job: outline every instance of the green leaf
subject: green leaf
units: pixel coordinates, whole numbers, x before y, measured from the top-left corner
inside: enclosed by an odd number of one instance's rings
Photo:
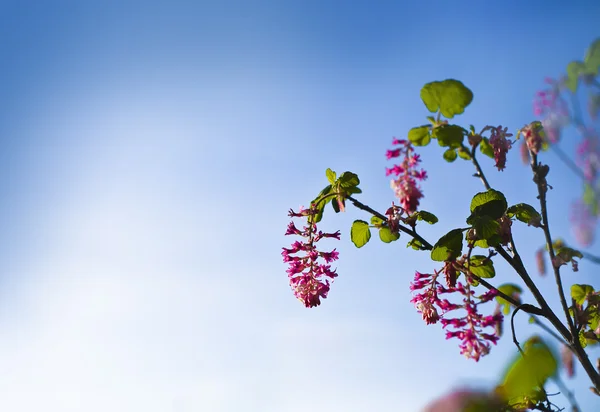
[[[465,86],[462,82],[452,79],[447,80],[428,83],[421,89],[421,98],[429,111],[433,113],[440,110],[442,115],[449,119],[453,117],[457,114],[462,114],[464,110],[473,100],[473,92]]]
[[[351,239],[357,248],[360,248],[366,244],[370,240],[371,236],[369,225],[367,222],[361,220],[357,220],[353,222],[351,229]]]
[[[339,180],[341,187],[345,189],[357,187],[360,183],[360,180],[356,174],[348,171],[346,171],[340,175]]]
[[[495,390],[509,405],[521,404],[529,399],[538,397],[539,393],[546,381],[557,373],[558,369],[558,363],[555,357],[551,351],[541,338],[534,336],[523,345],[524,357],[519,353],[515,359],[510,365],[505,373],[501,385]]]
[[[469,268],[471,272],[481,278],[493,278],[495,275],[495,270],[493,265],[493,261],[487,257],[482,255],[473,255],[470,260]]]
[[[520,295],[522,292],[522,288],[517,285],[513,284],[503,284],[496,289],[511,297],[519,303],[521,302]],[[496,296],[495,298],[497,302],[503,308],[503,312],[506,316],[510,313],[511,307],[511,303],[507,301],[501,296]]]
[[[584,58],[584,62],[586,66],[586,70],[591,74],[598,75],[600,66],[600,38],[593,42],[587,50]]]
[[[466,131],[461,127],[457,125],[444,124],[438,127],[433,130],[433,137],[437,138],[439,145],[443,147],[457,148],[461,147],[463,142]]]
[[[586,66],[583,62],[579,61],[573,61],[567,65],[567,78],[564,84],[574,93],[576,92],[580,75],[585,74],[586,72]]]
[[[575,284],[571,286],[571,297],[575,300],[577,304],[582,305],[588,297],[591,294],[595,292],[594,288],[590,285],[584,284]]]
[[[535,208],[527,204],[523,203],[519,203],[507,209],[507,214],[510,218],[514,217],[520,221],[526,223],[535,227],[540,227],[541,215],[537,212]]]
[[[569,247],[564,246],[559,248],[556,251],[556,256],[563,260],[566,264],[566,262],[570,262],[573,258],[577,257],[578,258],[583,258],[583,254],[579,251],[571,248]]]
[[[331,185],[327,185],[311,203],[316,205],[317,214],[308,217],[309,224],[314,217],[314,223],[317,223],[321,221],[326,204],[332,200],[333,196],[329,196],[324,200],[319,200],[323,197],[331,193],[332,187]]]
[[[413,214],[412,216],[416,217],[417,220],[421,221],[425,221],[425,222],[430,224],[434,224],[438,222],[438,218],[433,214],[429,212],[422,210]]]
[[[450,163],[455,161],[457,157],[457,154],[456,149],[450,148],[443,153],[443,157],[447,162],[451,162]]]
[[[502,193],[493,189],[487,191],[478,193],[473,197],[470,208],[472,215],[467,219],[467,223],[471,224],[475,217],[487,216],[493,219],[498,219],[503,216],[508,206],[506,199]]]
[[[448,260],[453,260],[460,256],[462,252],[463,240],[462,229],[454,229],[447,233],[446,235],[442,236],[434,246],[431,252],[431,259],[440,262]]]
[[[326,171],[326,176],[330,184],[333,185],[335,184],[337,177],[336,178],[336,173],[329,168]]]
[[[379,236],[381,240],[385,243],[390,243],[399,239],[400,235],[399,233],[392,233],[390,229],[387,227],[381,227],[379,231]]]
[[[462,147],[461,146],[458,150],[458,156],[463,159],[466,160],[471,160],[471,156],[469,152],[466,148]]]
[[[384,221],[380,218],[376,216],[372,216],[370,220],[372,225],[378,227],[380,227],[384,225]]]
[[[425,146],[429,144],[431,140],[431,133],[429,124],[423,126],[415,127],[411,129],[408,133],[408,139],[413,145],[418,146]]]
[[[340,208],[339,203],[337,199],[336,199],[331,202],[331,203],[335,213],[339,213],[340,212]]]
[[[425,250],[425,248],[423,244],[418,240],[414,238],[407,243],[407,248],[410,247],[415,250]]]
[[[481,153],[493,159],[494,157],[494,150],[490,143],[489,144],[489,140],[487,137],[483,137],[481,141],[479,146],[480,150]]]
[[[501,240],[500,239],[498,233],[499,232],[500,224],[495,220],[487,216],[483,216],[479,217],[476,217],[470,221],[474,230],[475,228],[475,233],[478,240],[486,240],[488,245],[494,245],[497,243],[494,235],[498,237],[497,241]]]

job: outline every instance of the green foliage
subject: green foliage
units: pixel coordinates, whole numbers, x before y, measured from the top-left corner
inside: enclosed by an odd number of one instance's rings
[[[494,150],[490,143],[489,144],[489,140],[487,137],[483,137],[481,141],[479,146],[480,150],[481,153],[493,159],[494,157]]]
[[[506,199],[502,193],[493,189],[491,189],[485,192],[480,192],[473,197],[470,208],[471,212],[471,216],[467,219],[467,223],[470,224],[478,217],[487,216],[492,219],[498,219],[503,216],[508,206]]]
[[[443,116],[449,119],[454,117],[454,115],[463,113],[465,108],[472,102],[473,96],[472,91],[465,86],[462,82],[452,79],[428,83],[422,88],[420,93],[422,101],[430,112],[434,113],[439,110]]]
[[[539,223],[541,222],[541,215],[531,206],[527,204],[523,203],[519,203],[507,209],[507,214],[510,218],[514,217],[518,220],[533,226],[539,227]]]
[[[371,220],[371,224],[376,227],[379,228],[385,225],[385,221],[380,218],[376,216],[372,216],[370,220]]]
[[[460,147],[458,150],[458,156],[463,159],[466,160],[471,160],[471,155],[468,150],[464,147]]]
[[[424,126],[415,127],[411,129],[408,133],[408,139],[413,145],[418,146],[425,146],[429,144],[431,140],[431,136],[430,125],[422,125]]]
[[[498,287],[497,289],[507,295],[511,297],[520,304],[521,303],[520,296],[522,292],[522,288],[517,285],[508,283],[509,284],[504,284]],[[507,301],[501,296],[496,296],[495,298],[497,302],[501,307],[504,314],[507,315],[510,313],[511,307],[511,303]]]
[[[462,254],[463,240],[462,229],[454,229],[447,233],[446,235],[442,236],[434,246],[431,252],[431,259],[440,262],[455,259]]]
[[[348,189],[357,187],[360,183],[358,176],[354,173],[347,171],[343,173],[339,177],[338,181],[341,187],[341,188]],[[356,192],[359,193],[361,192]]]
[[[332,185],[327,185],[310,204],[314,204],[317,210],[317,214],[308,217],[309,224],[314,218],[314,223],[317,223],[321,221],[326,204],[332,200],[332,196],[328,196],[332,191]]]
[[[600,66],[600,39],[595,40],[587,50],[583,61],[572,61],[567,66],[567,78],[565,82],[566,86],[574,93],[576,92],[580,76],[594,76],[598,75]]]
[[[461,147],[463,142],[466,131],[461,127],[457,125],[444,124],[438,127],[433,130],[433,137],[437,138],[439,146],[453,148],[457,148]]]
[[[450,163],[455,161],[457,157],[457,154],[456,149],[450,148],[443,153],[443,157],[447,162],[451,162]]]
[[[562,261],[566,263],[571,261],[575,257],[579,258],[583,258],[583,257],[582,253],[577,250],[573,249],[569,247],[564,246],[559,248],[556,251],[556,257],[560,258]]]
[[[575,301],[579,305],[583,305],[586,300],[591,294],[595,292],[594,288],[590,285],[584,284],[573,284],[571,287],[571,296]]]
[[[399,239],[400,235],[399,233],[394,233],[387,227],[381,227],[379,230],[379,236],[381,240],[385,243],[390,243]]]
[[[351,230],[351,240],[357,248],[360,248],[366,244],[370,240],[371,236],[369,225],[367,222],[360,220],[355,220],[352,225]]]
[[[410,247],[415,250],[424,250],[426,249],[422,243],[418,240],[414,238],[407,243],[407,248]]]
[[[411,218],[416,218],[416,220],[421,221],[425,221],[425,222],[430,224],[434,224],[438,222],[438,218],[432,213],[422,210],[417,212],[415,212],[412,216],[411,214]]]
[[[495,270],[493,265],[493,261],[486,256],[480,255],[475,255],[470,258],[469,268],[472,273],[481,278],[493,278],[495,275]]]
[[[476,217],[471,220],[472,227],[475,231],[476,236],[478,240],[475,242],[475,246],[485,248],[498,245],[501,239],[498,234],[500,226],[500,224],[495,220],[486,215]]]
[[[336,173],[329,168],[326,171],[326,176],[328,180],[331,185],[334,185],[337,179],[336,174]]]
[[[558,363],[555,357],[551,351],[541,338],[534,336],[527,341],[523,346],[524,357],[520,353],[510,365],[496,391],[507,403],[516,408],[523,407],[528,407],[530,401],[535,403],[545,399],[545,395],[543,395],[543,386],[548,379],[556,374],[558,369]]]

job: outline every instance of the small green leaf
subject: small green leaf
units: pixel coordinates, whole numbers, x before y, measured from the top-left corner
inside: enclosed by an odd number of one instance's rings
[[[331,203],[335,213],[339,213],[340,212],[340,208],[339,203],[336,199],[331,202]]]
[[[381,227],[379,231],[379,236],[381,240],[385,243],[390,243],[399,239],[400,235],[399,233],[392,233],[390,229],[387,227]]]
[[[347,171],[340,175],[339,180],[341,187],[345,189],[352,188],[358,186],[360,183],[358,176],[354,173]]]
[[[447,233],[446,235],[442,236],[434,246],[431,252],[431,259],[440,262],[448,260],[453,260],[462,254],[463,240],[462,229],[454,229]]]
[[[438,127],[433,130],[433,137],[437,138],[439,145],[443,147],[456,148],[461,147],[463,142],[466,131],[461,127],[457,125],[444,124]]]
[[[571,286],[571,297],[575,300],[577,304],[582,305],[588,297],[591,294],[595,292],[594,288],[590,285],[584,284],[575,284]]]
[[[415,127],[411,129],[408,133],[408,140],[416,146],[425,146],[429,144],[431,140],[431,133],[429,124],[423,126]]]
[[[461,146],[458,150],[458,156],[463,159],[466,160],[471,160],[471,156],[469,152],[466,148],[462,147]]]
[[[583,62],[579,61],[573,61],[567,65],[567,78],[564,84],[574,93],[576,92],[580,75],[585,74],[586,70],[586,66]]]
[[[600,39],[596,39],[590,46],[587,50],[584,59],[584,64],[585,62],[587,72],[594,75],[598,75],[599,70],[600,66]]]
[[[425,250],[425,248],[423,244],[418,240],[414,238],[407,243],[407,248],[410,247],[415,250]]]
[[[487,137],[483,137],[481,141],[479,146],[480,150],[481,153],[493,159],[494,157],[494,150],[490,143],[489,144],[489,140]]]
[[[360,248],[366,244],[370,240],[371,236],[369,225],[367,222],[361,220],[357,220],[353,222],[351,229],[351,239],[357,248]]]
[[[336,178],[336,173],[329,168],[326,171],[326,176],[330,184],[333,185],[335,184],[337,177]]]
[[[495,275],[495,270],[493,265],[493,261],[487,257],[482,255],[473,255],[470,260],[469,268],[472,273],[481,278],[493,278]]]
[[[311,203],[316,205],[317,212],[318,213],[312,216],[309,216],[308,221],[311,222],[314,217],[314,223],[317,223],[321,221],[326,204],[332,200],[332,196],[327,197],[325,200],[322,200],[324,196],[327,196],[332,191],[332,186],[328,184]]]
[[[471,204],[470,209],[472,213],[470,217],[467,219],[467,223],[471,224],[471,222],[475,217],[486,216],[490,217],[492,219],[498,219],[503,216],[508,206],[506,199],[502,193],[491,188],[490,190],[476,194],[473,198]]]
[[[454,115],[463,113],[465,108],[473,101],[473,92],[465,86],[462,82],[452,79],[447,80],[428,83],[421,89],[421,98],[429,111],[433,113],[440,110],[442,115],[450,120]]]
[[[517,285],[513,284],[503,284],[496,289],[511,297],[519,303],[521,302],[520,295],[522,292],[522,288]],[[496,300],[499,305],[503,307],[503,312],[506,316],[510,313],[511,307],[511,303],[507,301],[501,296],[496,296]]]
[[[380,227],[383,226],[384,222],[382,219],[376,216],[372,216],[370,220],[372,225],[376,227]]]
[[[558,363],[555,357],[551,351],[541,338],[534,336],[523,345],[524,357],[519,353],[506,371],[501,385],[496,390],[499,395],[508,403],[512,405],[523,402],[528,398],[536,398],[546,381],[557,373],[558,369]]]
[[[447,162],[451,162],[450,163],[455,161],[457,157],[457,154],[456,149],[449,148],[443,153],[443,157]]]
[[[507,208],[507,215],[512,218],[513,217],[529,225],[536,227],[541,227],[541,215],[536,211],[534,207],[524,203],[520,203]]]
[[[573,258],[577,257],[578,258],[583,258],[583,254],[577,250],[573,249],[569,247],[564,246],[559,248],[556,251],[556,257],[560,258],[561,259],[566,263],[566,262],[570,262]]]
[[[429,212],[422,210],[413,214],[412,216],[416,217],[417,220],[421,221],[425,221],[425,222],[430,224],[434,224],[438,222],[438,218],[433,214]]]
[[[475,233],[478,240],[489,240],[488,244],[496,245],[493,241],[494,236],[498,236],[500,225],[497,221],[487,216],[482,216],[480,217],[475,217],[471,222],[474,230],[475,228]],[[499,236],[498,239],[499,242]]]

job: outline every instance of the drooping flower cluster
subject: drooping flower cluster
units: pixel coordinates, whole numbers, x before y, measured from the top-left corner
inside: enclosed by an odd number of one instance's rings
[[[527,148],[527,150],[535,154],[539,153],[542,147],[542,144],[544,140],[545,133],[543,128],[541,122],[533,122],[523,127],[519,132],[519,134],[522,134],[525,140],[525,144]]]
[[[497,295],[495,290],[489,291],[480,296],[475,296],[472,285],[469,280],[464,284],[458,281],[453,287],[451,283],[455,282],[456,271],[448,269],[449,265],[454,269],[455,262],[447,262],[443,270],[446,274],[446,286],[438,282],[438,276],[443,271],[436,271],[432,274],[424,274],[416,272],[414,280],[410,285],[410,291],[422,291],[415,294],[411,300],[422,317],[426,324],[433,324],[439,321],[446,330],[446,339],[457,338],[461,341],[459,346],[463,355],[476,361],[490,352],[490,343],[496,344],[499,338],[497,334],[504,316],[497,310],[493,315],[483,316],[478,311],[479,305],[490,301]],[[462,303],[453,303],[439,296],[444,295],[457,294],[462,297]],[[444,316],[449,312],[462,309],[463,315],[453,318],[448,318]],[[486,328],[491,328],[493,332],[485,332]]]
[[[491,130],[491,134],[489,142],[492,147],[494,151],[495,166],[501,171],[505,168],[506,162],[506,155],[512,146],[512,142],[506,137],[512,137],[512,134],[507,132],[508,128],[502,128],[502,126],[494,127],[488,126],[483,130]]]
[[[282,248],[283,261],[289,264],[287,271],[291,287],[295,296],[307,307],[315,307],[321,304],[320,298],[326,298],[330,288],[330,283],[329,279],[333,280],[338,275],[329,264],[339,258],[339,253],[334,249],[330,252],[324,252],[317,250],[316,243],[324,238],[331,238],[340,239],[340,232],[326,233],[317,230],[316,223],[309,218],[318,213],[314,206],[309,209],[302,209],[298,212],[290,210],[288,215],[293,218],[301,217],[308,218],[308,222],[301,230],[296,227],[293,221],[289,223],[285,235],[297,235],[303,237],[303,241],[296,241],[292,243],[291,248]],[[322,259],[326,263],[320,263],[318,259]]]
[[[418,207],[423,194],[417,182],[427,179],[426,172],[422,169],[417,169],[417,165],[421,162],[419,155],[415,153],[412,145],[408,140],[394,138],[392,144],[400,146],[385,153],[388,160],[402,156],[402,163],[394,165],[392,168],[386,168],[386,176],[395,175],[395,179],[391,180],[391,187],[394,191],[396,196],[399,200],[402,207],[409,214],[415,212]]]

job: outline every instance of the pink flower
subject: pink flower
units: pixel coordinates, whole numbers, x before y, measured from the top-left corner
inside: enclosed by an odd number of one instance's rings
[[[591,245],[594,239],[594,234],[597,222],[597,216],[595,216],[589,206],[580,199],[572,204],[571,211],[571,217],[572,229],[577,240],[584,247]]]
[[[462,354],[476,361],[490,352],[490,343],[496,344],[498,340],[498,335],[503,319],[503,314],[496,310],[492,315],[482,316],[478,311],[480,305],[490,301],[497,295],[497,291],[491,290],[478,297],[475,296],[470,283],[463,284],[459,282],[454,286],[443,286],[437,280],[441,272],[436,271],[432,274],[423,274],[417,271],[413,280],[410,285],[410,291],[416,292],[411,300],[427,325],[434,324],[439,321],[446,330],[446,339],[457,338],[461,341],[459,345]],[[455,282],[454,276],[448,276],[449,273],[456,269],[448,269],[463,264],[459,262],[446,262],[443,271],[447,277],[447,283]],[[462,295],[462,304],[453,303],[439,296],[445,294]],[[449,312],[463,309],[464,315],[451,318],[445,317]],[[486,333],[487,328],[493,329]]]
[[[386,176],[395,175],[396,179],[392,180],[390,185],[396,196],[399,200],[402,207],[409,214],[415,212],[418,207],[423,194],[417,182],[419,180],[421,181],[426,179],[427,175],[425,171],[421,169],[416,169],[421,160],[418,154],[414,153],[414,149],[410,142],[403,140],[394,139],[392,144],[401,146],[402,147],[387,151],[386,156],[388,160],[392,158],[403,156],[402,163],[395,165],[391,168],[386,168]]]
[[[512,142],[506,138],[512,136],[512,134],[507,132],[508,128],[504,128],[503,130],[501,126],[493,127],[488,126],[483,130],[491,129],[491,135],[489,141],[494,150],[494,158],[496,163],[496,167],[501,171],[505,168],[506,160],[506,155],[508,151],[512,146]]]
[[[524,136],[527,147],[529,151],[535,154],[539,153],[541,149],[544,138],[544,129],[540,122],[533,122],[521,129],[519,132]]]
[[[339,259],[339,254],[335,249],[330,252],[317,251],[316,243],[323,238],[331,238],[340,239],[340,232],[326,233],[317,230],[316,224],[308,224],[300,231],[293,222],[289,222],[285,235],[297,235],[305,238],[302,242],[294,241],[290,248],[282,248],[283,261],[289,264],[287,272],[294,295],[307,307],[314,307],[320,305],[320,298],[326,298],[330,289],[329,279],[334,279],[338,274],[327,264]],[[298,213],[290,209],[289,217],[308,217],[317,213],[315,207],[308,209],[301,209]],[[325,263],[319,263],[319,259],[323,259]]]

